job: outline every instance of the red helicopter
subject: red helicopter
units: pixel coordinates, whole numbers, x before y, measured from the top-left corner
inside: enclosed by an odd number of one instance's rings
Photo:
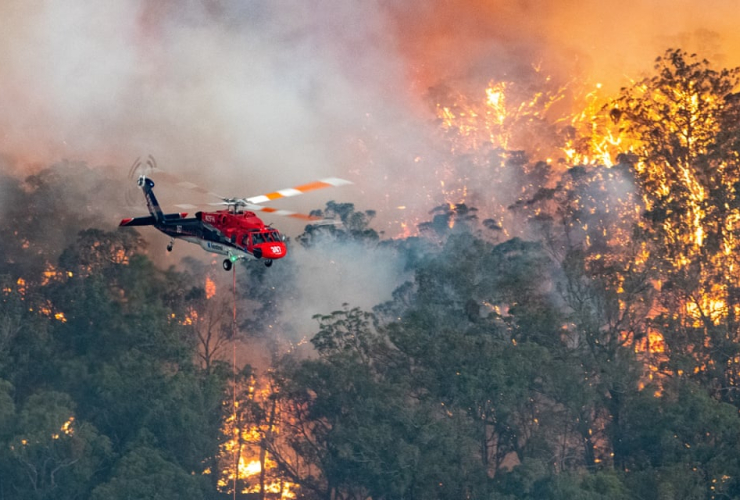
[[[259,205],[270,200],[293,196],[317,189],[328,187],[336,187],[352,183],[343,179],[329,178],[288,189],[279,190],[269,194],[248,198],[221,198],[223,202],[210,205],[224,205],[228,208],[212,212],[196,212],[194,217],[187,218],[188,213],[163,213],[153,192],[154,182],[145,175],[140,175],[137,182],[145,197],[150,216],[123,219],[118,226],[153,226],[171,238],[166,250],[172,250],[175,239],[180,239],[200,245],[206,251],[227,256],[223,263],[224,270],[229,271],[234,263],[242,259],[263,259],[266,266],[270,267],[275,260],[285,257],[287,253],[285,238],[275,229],[266,225],[256,216],[255,211],[262,211],[307,220],[316,220],[320,218],[284,210],[279,210]],[[185,208],[185,205],[176,206]]]

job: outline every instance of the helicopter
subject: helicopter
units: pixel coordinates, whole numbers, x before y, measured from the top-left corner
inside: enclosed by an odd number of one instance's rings
[[[321,218],[285,210],[280,210],[260,205],[268,201],[297,195],[317,189],[346,185],[352,182],[337,178],[328,178],[299,186],[249,198],[222,198],[220,203],[209,203],[227,208],[211,212],[196,212],[194,217],[187,218],[188,212],[163,213],[153,191],[155,184],[152,179],[143,174],[137,178],[137,184],[143,192],[150,215],[142,217],[135,217],[122,219],[118,227],[153,226],[171,238],[167,246],[167,252],[172,251],[175,238],[199,245],[208,252],[223,255],[227,257],[223,262],[223,269],[229,271],[237,261],[250,259],[263,260],[265,266],[270,267],[274,261],[283,258],[287,255],[286,239],[277,229],[265,224],[254,212],[258,211],[307,220],[317,220]],[[185,208],[193,205],[175,205]]]

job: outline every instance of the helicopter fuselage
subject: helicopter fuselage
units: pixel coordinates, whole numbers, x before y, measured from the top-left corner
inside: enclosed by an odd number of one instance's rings
[[[236,209],[229,209],[212,212],[197,212],[194,217],[187,218],[187,213],[164,214],[161,210],[152,190],[154,183],[150,178],[141,178],[138,182],[144,193],[151,216],[123,219],[119,226],[143,226],[150,225],[174,239],[180,239],[200,245],[205,251],[227,256],[223,267],[228,270],[235,261],[249,258],[264,259],[267,266],[271,265],[272,261],[286,256],[287,249],[283,236],[275,229],[268,226],[251,211],[240,211]],[[167,249],[172,250],[172,241]]]

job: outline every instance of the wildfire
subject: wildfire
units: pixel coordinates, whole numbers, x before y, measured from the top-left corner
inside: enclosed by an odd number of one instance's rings
[[[587,268],[605,281],[617,298],[621,315],[639,314],[650,323],[636,339],[624,332],[621,339],[645,360],[646,380],[666,375],[665,368],[675,333],[663,325],[676,324],[690,332],[678,335],[704,335],[708,343],[710,329],[727,328],[726,338],[734,338],[734,326],[740,317],[740,279],[736,277],[738,268],[740,207],[737,192],[740,159],[734,149],[719,150],[716,145],[723,123],[737,122],[731,108],[740,70],[712,72],[705,62],[672,50],[658,60],[659,76],[634,83],[616,99],[603,95],[602,86],[569,82],[561,86],[535,68],[528,81],[492,81],[477,93],[465,94],[439,87],[430,95],[443,137],[449,144],[450,160],[436,171],[446,204],[470,203],[503,227],[502,235],[511,236],[514,225],[507,207],[557,183],[571,199],[546,198],[528,214],[532,219],[557,212],[566,203],[579,216],[567,221],[567,231],[577,231],[582,237]],[[636,273],[645,274],[653,293],[646,304],[636,302],[627,282]],[[694,351],[699,372],[709,367],[712,345],[696,344]],[[638,229],[648,236],[635,242],[634,230]],[[550,179],[536,171],[537,167],[551,175]]]
[[[191,308],[190,308],[184,319],[179,323],[182,325],[187,326],[195,324],[198,320],[198,313],[195,309]]]
[[[234,484],[242,494],[253,494],[263,492],[271,499],[284,500],[297,498],[298,486],[286,480],[277,463],[271,456],[267,445],[276,441],[279,435],[281,411],[276,401],[271,395],[270,386],[259,388],[257,379],[252,377],[242,394],[243,401],[225,401],[225,405],[232,406],[233,413],[225,420],[222,432],[228,439],[222,444],[219,459],[220,465],[219,489],[223,492],[233,492]],[[266,416],[260,408],[268,408]]]
[[[70,278],[73,277],[73,273],[70,270],[65,273],[58,270],[50,263],[47,262],[45,269],[42,274],[42,278],[40,284],[41,286],[45,286],[54,281],[58,281],[66,277]]]
[[[728,314],[726,302],[722,299],[712,298],[722,296],[721,292],[715,290],[706,295],[699,296],[696,300],[687,302],[685,306],[686,314],[693,319],[693,327],[700,328],[708,322],[716,326],[719,325]]]
[[[527,82],[492,81],[480,92],[470,95],[455,92],[448,88],[437,88],[430,94],[443,138],[449,145],[450,159],[436,171],[446,204],[471,205],[477,208],[496,224],[504,238],[521,234],[521,222],[512,215],[509,207],[518,201],[533,196],[539,189],[550,186],[559,180],[564,172],[575,166],[613,166],[619,163],[620,154],[631,151],[633,144],[607,110],[608,98],[603,94],[601,84],[586,85],[575,81],[559,84],[535,67]],[[402,230],[408,234],[408,224]],[[634,200],[623,200],[626,205]]]
[[[26,280],[22,278],[18,278],[16,282],[17,288],[18,293],[22,296],[25,295],[26,291],[27,291]]]
[[[568,165],[614,165],[618,154],[629,149],[624,135],[603,109],[607,101],[601,94],[601,84],[596,84],[590,89],[572,82],[557,87],[550,77],[536,72],[536,81],[531,85],[524,85],[509,81],[491,81],[479,98],[449,94],[443,96],[445,102],[436,102],[436,112],[442,127],[451,139],[452,153],[470,154],[485,153],[491,148],[507,151],[526,151],[532,158],[546,158],[549,164],[553,158],[561,158]]]
[[[206,299],[211,299],[216,293],[216,285],[214,281],[212,280],[210,276],[206,276],[205,281],[205,287]]]

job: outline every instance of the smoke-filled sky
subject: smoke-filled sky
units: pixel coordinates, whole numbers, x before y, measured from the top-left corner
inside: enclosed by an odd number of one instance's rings
[[[516,79],[516,69],[536,64],[557,75],[587,77],[616,89],[652,66],[652,60],[669,48],[681,48],[697,52],[717,65],[740,65],[740,37],[736,28],[738,2],[734,0],[718,0],[704,4],[690,0],[591,0],[447,1],[439,0],[428,2],[398,2],[403,7],[394,7],[391,21],[399,40],[399,51],[406,59],[406,66],[420,81],[421,87],[431,85],[442,78],[488,81],[492,77],[506,76]]]
[[[617,87],[651,66],[653,59],[667,48],[681,46],[727,66],[740,64],[740,38],[735,27],[737,0],[715,0],[703,4],[688,0],[553,1],[535,0],[316,1],[122,1],[99,3],[79,0],[30,2],[7,0],[0,5],[0,150],[9,169],[24,173],[64,158],[126,172],[136,156],[152,154],[163,168],[229,195],[253,195],[331,175],[349,177],[358,184],[350,194],[363,209],[428,202],[415,196],[418,187],[435,181],[424,177],[436,146],[431,134],[431,115],[424,100],[426,89],[443,81],[461,85],[483,85],[492,78],[515,78],[517,71],[538,63],[553,75],[578,73]],[[418,165],[412,160],[421,156],[428,162]],[[323,205],[311,199],[310,209]]]
[[[65,159],[111,171],[112,181],[127,190],[129,168],[137,157],[153,154],[162,169],[228,196],[251,196],[329,176],[349,178],[356,185],[279,202],[281,207],[306,211],[323,206],[326,200],[351,201],[360,209],[378,209],[378,219],[387,223],[406,213],[426,214],[440,200],[427,197],[440,187],[435,172],[439,145],[427,89],[442,84],[468,92],[483,88],[492,79],[515,80],[536,65],[556,79],[580,78],[602,83],[612,92],[651,69],[654,59],[668,48],[684,48],[724,67],[740,66],[740,32],[736,28],[738,0],[561,0],[405,0],[310,0],[181,0],[47,1],[3,0],[0,11],[0,169],[22,176]],[[356,284],[357,290],[341,289],[340,295],[366,307],[387,299],[397,281],[382,278],[397,275],[397,265],[384,256],[367,255],[377,287],[368,276],[342,282]],[[190,193],[158,191],[162,205],[199,202]],[[293,308],[310,314],[335,309],[339,304],[309,302]],[[323,279],[334,291],[339,289],[324,269],[305,280]],[[270,220],[293,237],[302,226]],[[111,221],[131,214],[109,205],[107,217]],[[183,254],[201,252],[182,243],[175,248]],[[312,269],[314,256],[304,252],[304,269]],[[342,267],[341,251],[331,265]],[[163,248],[163,237],[152,237]],[[347,262],[357,261],[356,249]],[[386,274],[379,262],[388,262]]]

